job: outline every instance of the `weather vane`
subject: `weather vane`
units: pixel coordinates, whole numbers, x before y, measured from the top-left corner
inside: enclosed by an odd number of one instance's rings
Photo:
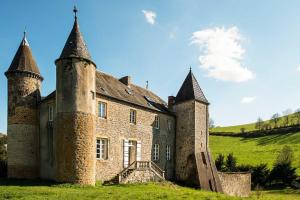
[[[75,15],[75,19],[77,17],[77,13],[78,11],[76,7],[76,5],[74,5],[74,7],[73,11]]]

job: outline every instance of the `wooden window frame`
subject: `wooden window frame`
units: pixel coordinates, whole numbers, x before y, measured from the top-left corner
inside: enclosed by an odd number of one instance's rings
[[[166,145],[166,160],[169,161],[171,160],[171,149],[170,145]]]
[[[54,106],[52,105],[48,105],[48,120],[49,122],[53,122],[54,118]]]
[[[154,126],[156,129],[160,129],[160,117],[157,115],[155,115]]]
[[[96,159],[99,160],[108,160],[108,148],[109,144],[108,146],[109,140],[106,138],[97,138],[96,141]],[[98,151],[99,149],[99,153]]]
[[[136,124],[137,115],[137,111],[133,109],[130,109],[130,123],[132,124]]]
[[[102,119],[107,119],[107,103],[102,101],[99,101],[98,104],[98,117]],[[100,115],[102,114],[101,109],[102,108],[101,105],[104,105],[105,110],[104,115],[105,116]]]
[[[154,144],[153,149],[153,160],[155,161],[159,161],[159,144]]]

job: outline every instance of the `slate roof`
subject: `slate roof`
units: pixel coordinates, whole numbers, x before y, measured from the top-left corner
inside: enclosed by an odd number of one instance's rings
[[[209,103],[201,89],[196,79],[191,70],[190,71],[184,81],[175,99],[175,102],[176,104],[182,102],[190,100],[196,100],[206,104],[210,104]]]
[[[91,57],[87,48],[87,46],[80,31],[78,21],[76,15],[73,26],[73,27],[67,40],[60,56],[59,59],[74,57],[85,58],[83,59],[91,60]]]
[[[41,77],[39,69],[33,56],[28,42],[26,38],[25,33],[24,36],[18,49],[15,55],[9,68],[5,74],[12,72],[30,72],[40,76]]]
[[[168,110],[166,102],[152,92],[136,85],[132,84],[131,83],[129,87],[124,84],[117,78],[102,72],[96,71],[96,93],[103,96],[124,102],[138,106],[148,109],[165,113],[170,114],[172,113]],[[51,93],[46,97],[42,99],[44,101],[50,99],[55,98],[55,91]]]

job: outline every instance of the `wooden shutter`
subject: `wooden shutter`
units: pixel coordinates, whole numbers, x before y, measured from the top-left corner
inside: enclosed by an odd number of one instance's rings
[[[136,160],[139,161],[141,161],[141,141],[137,141],[137,156]]]
[[[124,168],[127,168],[129,163],[129,141],[126,139],[124,139],[123,144],[123,150],[124,148],[123,152],[124,152],[123,158],[124,162],[123,165],[124,163]]]

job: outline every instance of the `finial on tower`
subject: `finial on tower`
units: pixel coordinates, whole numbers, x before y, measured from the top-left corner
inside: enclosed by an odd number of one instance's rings
[[[192,67],[190,66],[189,70],[190,68],[190,73],[192,71]]]
[[[23,33],[23,37],[26,38],[26,27],[25,25]]]
[[[76,19],[77,17],[77,13],[78,11],[76,6],[75,4],[73,10],[75,17]]]

